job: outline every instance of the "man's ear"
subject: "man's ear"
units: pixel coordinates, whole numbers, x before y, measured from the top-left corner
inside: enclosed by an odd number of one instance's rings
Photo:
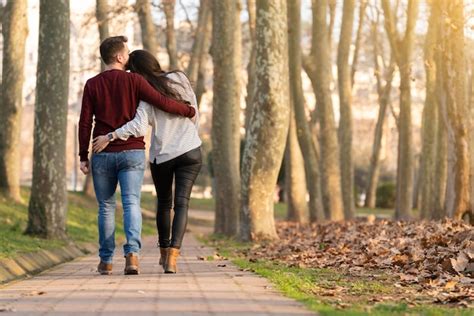
[[[116,57],[117,62],[121,64],[124,62],[124,59],[122,55],[121,54],[117,54]]]

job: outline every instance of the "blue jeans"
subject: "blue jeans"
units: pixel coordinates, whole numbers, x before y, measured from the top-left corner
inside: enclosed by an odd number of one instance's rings
[[[126,242],[123,247],[125,257],[129,253],[139,253],[141,246],[141,237],[142,219],[140,206],[141,190],[145,167],[145,154],[144,150],[130,150],[119,152],[103,152],[93,155],[92,160],[92,173],[95,192],[99,207],[98,219],[99,237],[99,255],[103,263],[112,263],[115,247],[115,221],[116,201],[115,192],[117,187],[117,183],[120,183],[123,208],[123,221],[126,238]]]

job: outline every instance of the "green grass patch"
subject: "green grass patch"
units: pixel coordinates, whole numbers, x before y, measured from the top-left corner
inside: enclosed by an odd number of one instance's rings
[[[23,203],[15,202],[0,196],[0,240],[0,258],[9,258],[13,257],[19,253],[30,252],[46,249],[58,248],[64,246],[70,241],[77,242],[98,242],[97,219],[97,203],[95,198],[91,198],[79,193],[68,192],[67,233],[70,240],[47,240],[23,234],[27,226],[28,214],[29,189],[23,189],[22,192]],[[124,234],[122,222],[122,212],[118,211],[116,215],[116,239],[120,242],[124,240]],[[142,230],[143,235],[152,235],[156,234],[155,222],[151,220],[144,220]]]
[[[393,278],[389,275],[382,273],[375,278],[350,276],[333,269],[323,269],[291,267],[284,264],[265,260],[250,261],[242,254],[242,250],[248,250],[253,244],[240,242],[220,236],[213,235],[199,238],[207,245],[215,247],[220,255],[228,258],[241,269],[252,271],[266,278],[280,291],[287,296],[303,303],[311,310],[323,315],[448,315],[473,315],[474,309],[470,309],[443,307],[422,302],[409,303],[396,299],[397,295],[401,289],[395,287]],[[393,301],[388,300],[382,303],[373,302],[375,298],[385,296],[395,297]]]

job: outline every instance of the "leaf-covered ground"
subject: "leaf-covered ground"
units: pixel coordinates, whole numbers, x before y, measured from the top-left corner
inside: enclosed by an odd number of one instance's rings
[[[277,227],[280,238],[278,241],[261,243],[241,251],[250,261],[269,260],[283,264],[289,267],[327,269],[336,270],[347,279],[383,281],[393,284],[391,291],[376,291],[367,299],[375,302],[392,301],[403,301],[409,304],[429,303],[461,307],[473,307],[474,295],[474,228],[463,223],[446,220],[441,222],[404,222],[385,220],[378,220],[370,216],[367,220],[360,220],[307,225],[280,222]],[[331,282],[327,287],[319,287],[314,294],[318,296],[334,297],[334,301],[349,301],[354,294],[354,288]]]

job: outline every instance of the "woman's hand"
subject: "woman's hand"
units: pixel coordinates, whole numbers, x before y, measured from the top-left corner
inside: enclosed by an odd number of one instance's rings
[[[95,153],[99,153],[105,149],[107,147],[111,140],[108,135],[101,135],[103,136],[99,136],[93,139],[93,152]]]

